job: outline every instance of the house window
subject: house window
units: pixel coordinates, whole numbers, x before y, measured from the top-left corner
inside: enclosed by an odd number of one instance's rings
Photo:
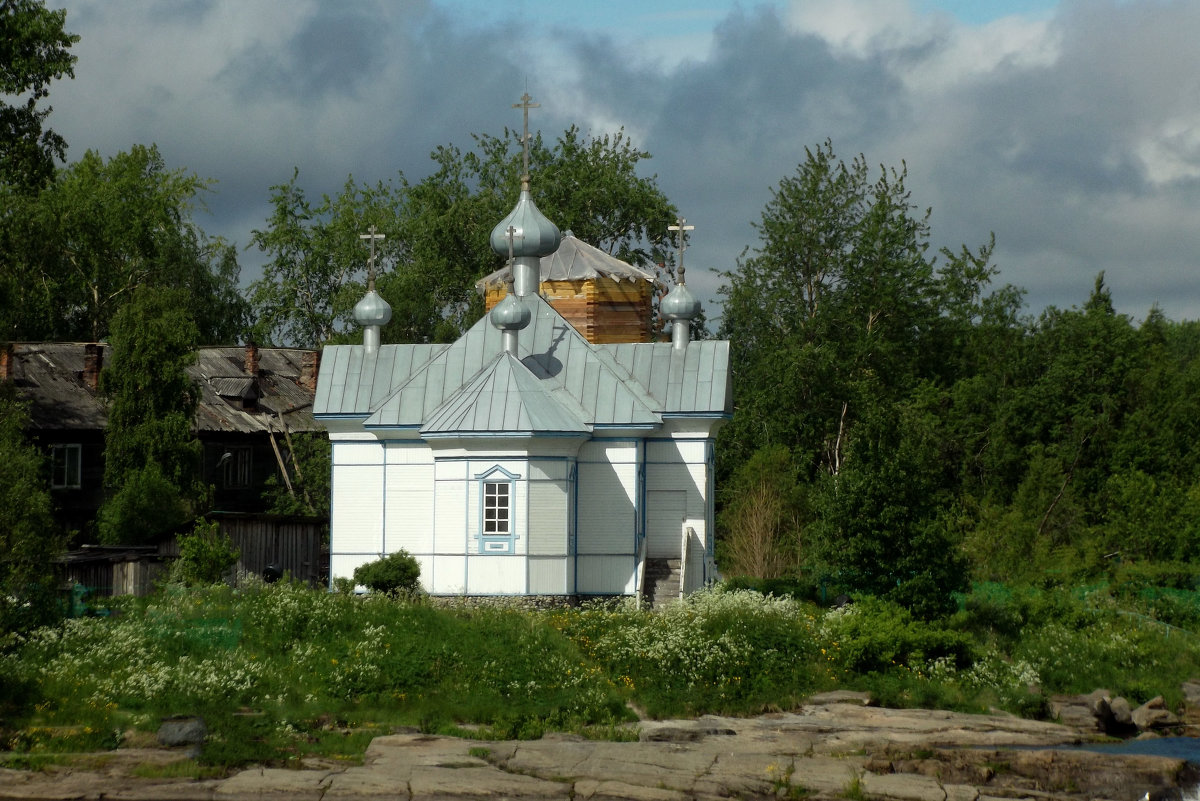
[[[484,495],[484,501],[483,534],[489,536],[508,536],[510,532],[511,482],[499,482],[487,481],[483,483]]]
[[[51,451],[51,463],[52,471],[51,484],[52,488],[81,488],[81,444],[67,444],[65,445],[53,445]]]
[[[251,447],[231,447],[221,456],[223,489],[242,489],[251,487]]]

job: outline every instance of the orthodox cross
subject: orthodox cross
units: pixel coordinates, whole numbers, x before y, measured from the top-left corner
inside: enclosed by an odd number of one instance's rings
[[[686,225],[686,219],[681,217],[676,219],[677,224],[668,226],[668,231],[678,231],[678,237],[677,243],[678,253],[677,278],[677,283],[681,285],[685,283],[684,278],[684,252],[686,248],[685,236],[685,232],[694,230],[694,226],[690,225]]]
[[[526,90],[521,99],[521,103],[513,104],[513,108],[523,108],[523,132],[522,136],[523,156],[523,172],[522,177],[523,189],[528,189],[529,175],[529,143],[530,139],[529,126],[529,108],[540,108],[540,104],[532,103],[532,99]]]
[[[369,240],[370,248],[370,256],[368,262],[368,291],[374,291],[375,285],[376,241],[385,239],[385,235],[377,233],[377,227],[373,225],[368,230],[368,234],[360,234],[359,238],[363,240]]]

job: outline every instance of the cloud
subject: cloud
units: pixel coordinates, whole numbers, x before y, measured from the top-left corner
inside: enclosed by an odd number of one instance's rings
[[[731,269],[742,250],[758,243],[753,227],[773,187],[804,159],[804,149],[829,139],[844,160],[863,153],[869,164],[906,165],[915,202],[932,208],[935,245],[980,244],[995,230],[1002,280],[1028,287],[1030,306],[1082,304],[1098,271],[1105,271],[1119,309],[1140,315],[1157,299],[1171,318],[1200,318],[1200,289],[1192,280],[1200,226],[1200,22],[1200,5],[1179,0],[1065,0],[1053,13],[966,24],[947,14],[918,12],[908,0],[837,0],[736,6],[728,1],[693,18],[640,21],[638,15],[604,20],[602,11],[546,14],[541,3],[516,4],[480,17],[478,4],[369,0],[338,4],[309,0],[114,3],[107,0],[68,0],[67,28],[81,34],[75,80],[53,86],[51,125],[66,137],[74,158],[90,147],[108,155],[136,143],[158,142],[167,162],[219,180],[204,227],[245,244],[251,229],[265,225],[270,186],[287,180],[296,166],[310,196],[339,190],[348,173],[368,182],[403,173],[417,180],[432,168],[427,154],[439,144],[472,145],[471,135],[521,124],[511,106],[526,88],[542,106],[532,120],[549,138],[572,124],[599,135],[622,127],[653,156],[647,168],[695,227],[688,282],[711,299],[720,281],[703,268]],[[252,274],[257,253],[243,258]]]

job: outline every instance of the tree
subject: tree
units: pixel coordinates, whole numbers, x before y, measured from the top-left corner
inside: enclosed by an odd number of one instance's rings
[[[938,271],[928,253],[930,211],[918,212],[911,201],[905,169],[882,169],[874,181],[861,155],[848,164],[836,158],[829,142],[806,152],[806,160],[774,190],[759,222],[760,246],[726,275],[721,334],[731,340],[736,415],[720,436],[720,473],[733,475],[764,449],[782,447],[790,453],[796,487],[790,494],[806,499],[805,562],[853,588],[893,598],[924,615],[946,610],[949,594],[965,577],[954,533],[941,520],[954,498],[955,476],[946,476],[943,459],[953,452],[936,415],[946,385],[976,362],[964,353],[981,321],[1002,314],[1012,293],[985,297],[984,290],[995,272],[988,265],[992,245],[943,254],[947,264]]]
[[[792,450],[804,481],[814,481],[820,473],[836,474],[844,467],[853,426],[874,407],[900,399],[922,379],[938,374],[943,367],[946,320],[978,316],[981,291],[993,274],[986,264],[991,249],[947,255],[948,264],[939,275],[928,257],[929,211],[917,215],[905,185],[906,171],[884,169],[873,183],[862,156],[847,164],[837,159],[829,141],[818,147],[774,190],[757,226],[762,242],[752,255],[724,274],[724,312],[720,334],[732,341],[737,413],[722,435],[723,473],[763,445],[781,444]]]
[[[101,374],[101,389],[111,401],[105,443],[105,486],[109,496],[100,512],[100,539],[107,543],[140,543],[173,530],[195,516],[206,494],[200,479],[201,446],[190,431],[199,393],[185,370],[194,360],[198,330],[187,308],[187,294],[183,291],[141,286],[113,319],[112,358]]]
[[[351,311],[363,294],[367,251],[358,238],[372,224],[388,238],[378,244],[378,291],[393,306],[393,317],[383,336],[388,341],[452,341],[483,312],[473,282],[502,265],[488,243],[491,230],[511,209],[519,193],[522,155],[519,134],[506,130],[502,137],[477,135],[475,150],[465,152],[453,146],[439,147],[430,155],[436,166],[432,174],[414,185],[400,175],[397,181],[363,187],[350,178],[336,197],[323,196],[320,204],[309,203],[294,174],[291,182],[273,188],[274,211],[267,229],[254,232],[253,243],[272,257],[261,280],[252,285],[250,298],[260,324],[255,333],[258,341],[312,346],[352,336]],[[666,259],[667,227],[677,214],[653,179],[637,175],[638,164],[650,155],[633,147],[623,132],[586,139],[573,127],[549,147],[539,135],[532,138],[530,155],[534,198],[543,212],[561,228],[619,257],[651,268]]]
[[[55,160],[65,158],[66,141],[51,129],[43,129],[43,124],[52,109],[38,107],[39,102],[48,96],[51,81],[67,76],[74,78],[73,67],[77,57],[67,51],[80,37],[64,32],[66,10],[48,10],[42,0],[3,0],[0,4],[0,95],[24,98],[17,106],[0,102],[0,184],[24,192],[36,191],[54,176]]]
[[[186,171],[168,169],[156,147],[136,146],[105,161],[91,150],[80,161],[58,172],[53,182],[33,198],[7,194],[0,225],[0,262],[9,268],[0,282],[14,302],[0,311],[0,335],[14,338],[98,340],[107,336],[113,315],[141,285],[187,289],[187,306],[200,329],[201,342],[218,343],[240,340],[246,328],[247,306],[237,289],[238,269],[235,250],[220,239],[208,239],[190,218],[198,196],[210,183]]]
[[[66,546],[52,519],[52,501],[44,478],[44,459],[37,449],[25,442],[25,431],[28,421],[26,409],[18,400],[13,383],[0,381],[0,550],[5,555],[0,561],[0,633],[28,628],[43,622],[53,611],[53,598],[51,560]]]

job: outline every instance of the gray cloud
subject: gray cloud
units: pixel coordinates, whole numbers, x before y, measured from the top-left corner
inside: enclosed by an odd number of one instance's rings
[[[785,6],[733,10],[716,25],[706,46],[639,32],[626,36],[540,24],[529,9],[478,23],[465,7],[432,3],[204,2],[139,5],[101,0],[67,0],[68,28],[82,35],[75,81],[54,87],[52,125],[67,138],[74,158],[90,147],[108,155],[136,143],[157,142],[169,163],[219,180],[202,225],[242,244],[266,221],[269,189],[300,167],[302,184],[311,196],[338,191],[348,174],[369,182],[403,173],[416,180],[432,169],[427,154],[440,143],[471,147],[471,134],[520,125],[511,105],[526,88],[543,104],[534,121],[551,138],[572,123],[599,135],[622,125],[653,157],[648,168],[697,229],[689,255],[691,283],[711,297],[720,281],[703,268],[728,269],[756,237],[752,226],[775,185],[804,159],[804,149],[828,139],[845,160],[861,152],[871,164],[907,165],[915,201],[932,207],[935,245],[978,245],[994,230],[1002,281],[1028,287],[1030,308],[1083,303],[1097,272],[1105,270],[1119,309],[1140,316],[1155,300],[1175,319],[1200,317],[1200,291],[1194,264],[1200,245],[1200,49],[1200,5],[1144,0],[1064,3],[1048,23],[995,22],[983,28],[909,14],[910,29],[875,35],[862,18],[863,35],[845,39],[802,27]],[[246,253],[244,261],[252,277],[258,254]]]

